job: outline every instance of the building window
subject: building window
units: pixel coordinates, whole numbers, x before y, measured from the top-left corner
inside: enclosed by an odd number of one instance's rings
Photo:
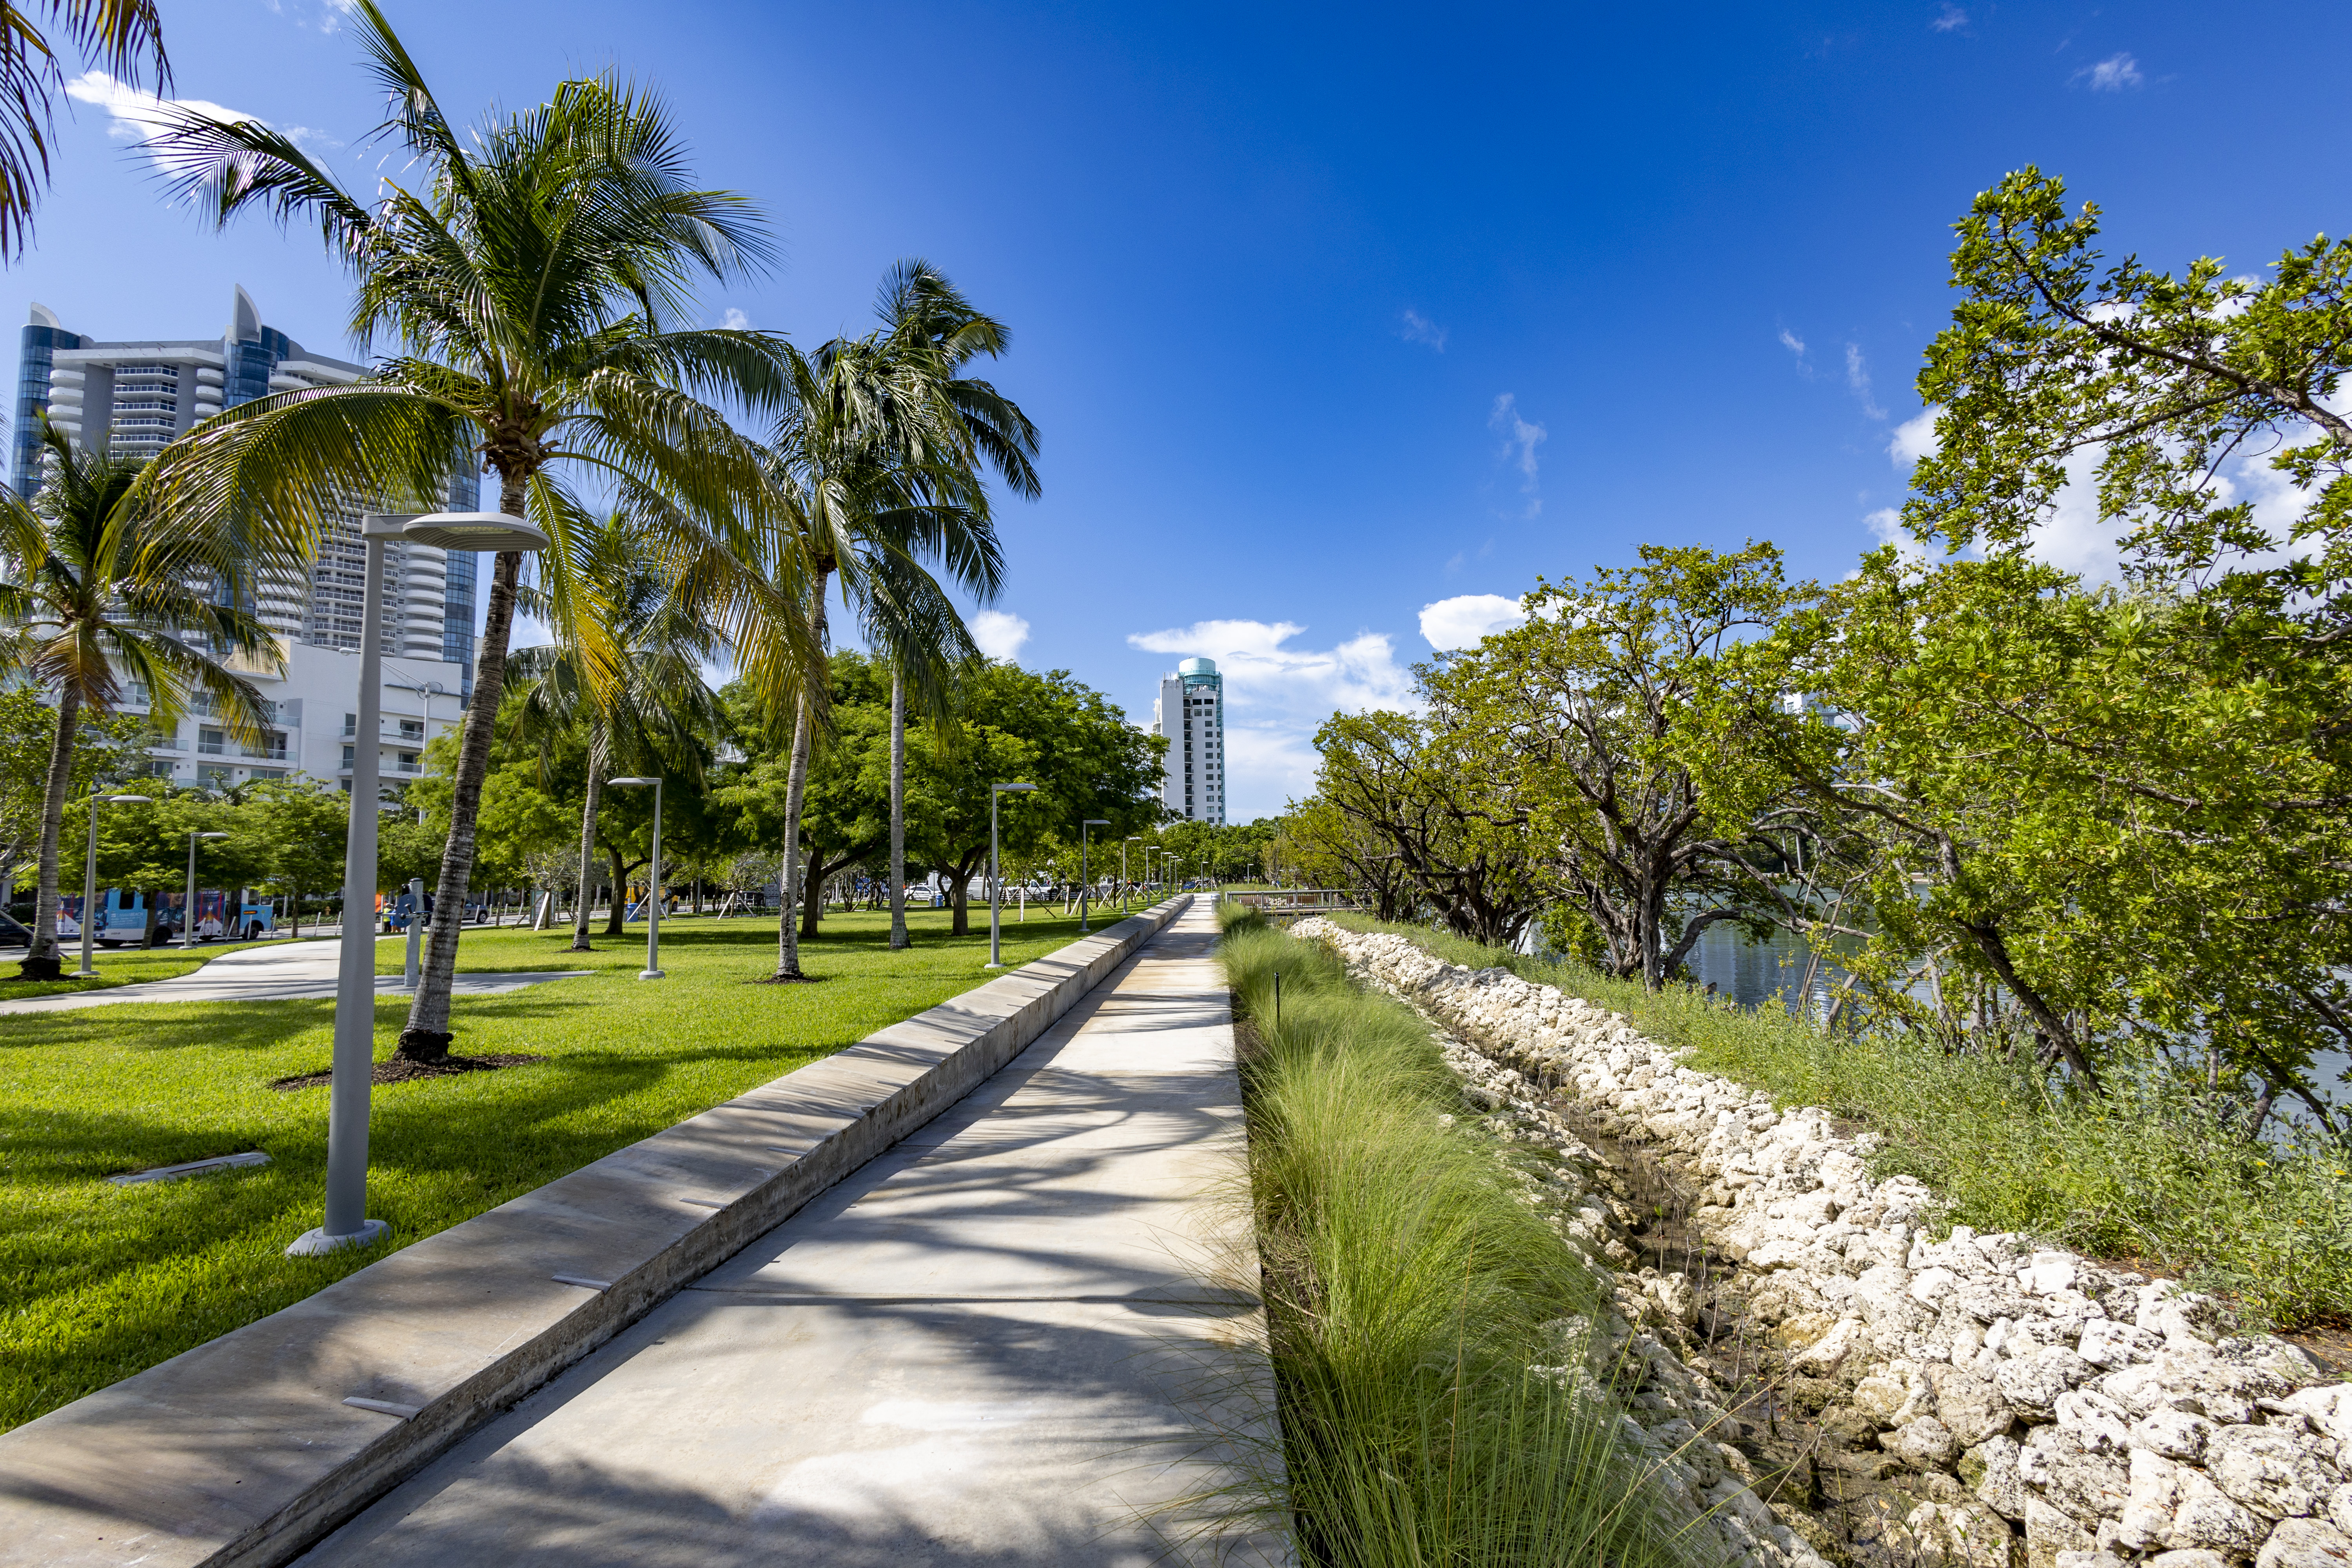
[[[343,735],[347,737],[356,736],[357,714],[347,712],[343,717]],[[347,763],[350,749],[346,748]]]
[[[347,744],[341,747],[341,767],[346,770],[355,767],[355,756],[356,749],[354,745]]]
[[[225,731],[211,728],[201,728],[199,731],[197,750],[201,754],[216,755],[225,754]]]
[[[425,726],[423,721],[404,719],[399,721],[399,738],[405,742],[422,741],[425,733]]]
[[[397,771],[405,773],[414,773],[420,771],[418,752],[402,752],[398,753]]]

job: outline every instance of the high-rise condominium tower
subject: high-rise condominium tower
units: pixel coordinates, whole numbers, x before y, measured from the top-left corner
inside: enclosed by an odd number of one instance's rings
[[[307,351],[285,333],[264,324],[250,296],[236,289],[230,322],[219,337],[201,340],[104,342],[67,330],[54,313],[37,302],[22,332],[11,480],[19,496],[34,495],[43,480],[39,416],[44,413],[79,445],[103,441],[115,455],[151,458],[202,418],[272,393],[352,383],[366,374],[362,366]],[[387,548],[384,598],[379,607],[386,655],[458,665],[470,695],[477,562],[474,555],[394,541]],[[353,651],[360,643],[364,558],[354,519],[344,519],[323,543],[307,576],[262,583],[255,608],[270,628],[296,643]],[[461,465],[447,501],[452,510],[478,510],[479,482],[470,465]]]
[[[1197,658],[1184,660],[1172,674],[1163,677],[1156,702],[1152,733],[1168,737],[1171,743],[1165,757],[1164,804],[1188,819],[1223,826],[1225,819],[1224,731],[1221,677],[1213,659]]]

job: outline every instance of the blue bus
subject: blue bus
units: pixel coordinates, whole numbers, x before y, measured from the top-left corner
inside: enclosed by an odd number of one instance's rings
[[[253,940],[274,933],[274,909],[270,903],[247,901],[237,907],[234,921],[230,912],[237,896],[234,890],[199,889],[195,912],[198,942]],[[147,910],[143,892],[109,888],[100,894],[98,921],[92,935],[97,945],[110,947],[143,942],[147,934]],[[163,893],[157,907],[155,938],[158,942],[180,938],[184,894]],[[81,897],[78,894],[60,898],[58,933],[60,942],[78,942],[80,936]]]

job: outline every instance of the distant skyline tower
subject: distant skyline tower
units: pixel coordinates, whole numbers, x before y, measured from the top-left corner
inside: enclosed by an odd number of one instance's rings
[[[366,374],[363,366],[307,351],[283,331],[267,325],[248,292],[235,289],[230,322],[215,339],[105,342],[68,330],[55,313],[36,301],[22,334],[10,479],[17,494],[30,500],[43,481],[39,416],[44,412],[79,446],[101,438],[114,454],[147,459],[204,418],[273,393],[353,383]],[[387,654],[459,665],[467,697],[472,687],[477,564],[475,555],[396,542],[387,550],[385,599],[380,606]],[[308,577],[262,584],[255,609],[270,629],[300,643],[351,651],[359,646],[363,555],[354,520],[345,519],[329,531]],[[453,477],[447,504],[453,510],[478,510],[479,478],[468,461]]]
[[[1155,706],[1152,733],[1168,737],[1171,742],[1165,759],[1163,803],[1186,819],[1221,826],[1225,822],[1224,732],[1222,679],[1213,659],[1196,657],[1181,662],[1176,671],[1162,678]]]

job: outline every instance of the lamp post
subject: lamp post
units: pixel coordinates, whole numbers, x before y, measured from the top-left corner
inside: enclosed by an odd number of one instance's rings
[[[348,1246],[370,1246],[389,1232],[386,1224],[365,1215],[370,1100],[374,1047],[375,940],[372,912],[376,879],[379,754],[382,721],[382,611],[386,540],[402,539],[447,550],[536,552],[547,547],[549,537],[523,519],[490,512],[440,512],[428,514],[364,514],[361,523],[364,564],[359,688],[331,1083],[329,1147],[323,1225],[300,1236],[287,1249],[289,1256],[317,1256]]]
[[[1132,886],[1129,880],[1127,845],[1140,842],[1139,836],[1129,836],[1120,843],[1121,868],[1121,914],[1131,912]]]
[[[130,795],[101,795],[94,794],[91,798],[84,894],[80,922],[80,965],[76,977],[93,976],[94,903],[97,896],[96,860],[98,807],[100,804],[152,804],[152,797]]]
[[[642,980],[665,978],[658,961],[658,930],[661,913],[660,881],[660,847],[662,779],[655,776],[612,777],[605,782],[610,785],[626,787],[650,786],[655,790],[648,896],[648,943],[646,967],[637,977]]]
[[[1025,783],[996,783],[992,784],[991,807],[990,888],[991,895],[991,957],[985,968],[994,970],[1002,967],[1000,946],[1001,879],[998,869],[999,848],[998,798],[1003,793],[1033,793],[1038,786]]]
[[[1088,830],[1092,826],[1110,826],[1108,819],[1083,819],[1081,847],[1081,887],[1080,908],[1082,934],[1088,931],[1088,899],[1089,895],[1087,850]]]
[[[182,922],[182,944],[184,951],[191,951],[194,944],[194,916],[196,899],[196,852],[198,839],[226,839],[229,835],[221,831],[205,832],[191,830],[189,836],[187,875]]]

